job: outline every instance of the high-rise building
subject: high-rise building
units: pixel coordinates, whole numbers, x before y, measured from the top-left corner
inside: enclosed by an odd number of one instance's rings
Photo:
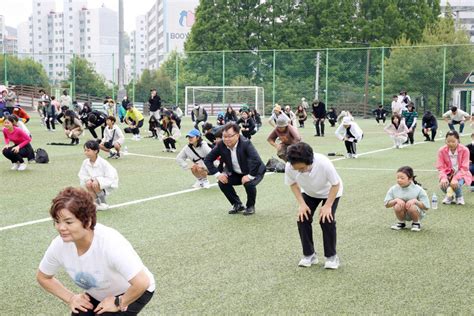
[[[11,27],[6,26],[5,23],[5,17],[2,15],[0,15],[0,53],[11,54],[15,54],[15,56],[18,52],[17,35],[17,30]]]
[[[146,37],[146,15],[141,15],[136,18],[136,26],[135,30],[131,32],[130,39],[130,63],[127,69],[128,74],[136,79],[138,79],[141,74],[146,66],[146,50],[147,46]]]
[[[151,69],[157,69],[161,63],[165,60],[168,54],[173,51],[182,52],[184,49],[184,42],[188,36],[195,19],[195,10],[199,4],[199,0],[156,0],[155,5],[146,13],[146,41],[147,45],[146,50],[146,68]]]
[[[68,66],[74,56],[83,57],[93,64],[96,71],[110,81],[116,79],[115,72],[118,56],[118,13],[103,6],[96,9],[87,9],[87,0],[63,0],[63,12],[56,12],[55,0],[32,0],[33,6],[32,15],[26,25],[23,23],[18,26],[18,51],[20,57],[32,57],[43,65],[50,80],[56,83],[68,77]]]
[[[454,17],[458,25],[468,32],[470,37],[471,42],[474,43],[474,0],[441,0],[440,5],[441,3],[441,10],[444,14],[446,11],[448,3],[451,7]]]

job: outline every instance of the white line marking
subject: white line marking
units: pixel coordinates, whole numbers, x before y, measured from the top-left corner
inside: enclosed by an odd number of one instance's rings
[[[176,158],[170,157],[157,156],[149,155],[140,154],[132,153],[126,153],[123,155],[129,155],[134,156],[145,157],[152,158],[161,159],[176,160]]]
[[[138,200],[123,203],[110,206],[110,209],[136,204],[148,201],[162,198],[181,194],[196,191],[201,189],[189,189],[156,196]],[[51,218],[42,218],[44,219],[35,220],[17,224],[1,227],[0,226],[0,231],[2,231],[15,228],[34,224],[44,222],[51,220]],[[358,156],[362,156],[395,149],[392,147],[388,147],[390,148],[386,148],[358,154]],[[169,157],[164,157],[138,154],[128,153],[128,155],[132,155],[152,158],[163,159],[176,159]],[[339,157],[330,161],[337,161],[347,159],[349,159],[345,157]],[[430,142],[417,142],[413,145],[425,144]],[[210,185],[215,186],[218,184],[216,183]],[[439,138],[435,140],[445,139],[443,138]],[[389,169],[388,170],[393,171],[396,169]],[[426,171],[432,171],[431,169]],[[416,170],[419,171],[424,171],[422,170]]]
[[[379,168],[362,168],[338,167],[335,169],[340,170],[351,170],[370,171],[391,171],[393,172],[397,170],[398,169],[391,169],[385,168],[387,169]],[[438,172],[438,170],[434,169],[429,170],[427,169],[416,169],[416,172]]]

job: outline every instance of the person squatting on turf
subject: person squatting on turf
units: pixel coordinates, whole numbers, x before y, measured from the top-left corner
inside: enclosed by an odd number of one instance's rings
[[[316,130],[316,134],[313,136],[320,136],[324,137],[325,130],[325,126],[324,122],[326,118],[326,105],[322,102],[317,99],[313,101],[312,106],[312,114]]]
[[[219,188],[233,207],[228,214],[235,214],[244,210],[244,215],[251,215],[255,213],[255,204],[257,193],[256,187],[261,181],[265,174],[266,168],[257,151],[251,142],[243,136],[240,135],[240,127],[234,123],[229,123],[224,125],[222,134],[223,140],[217,143],[204,160],[206,166],[210,175],[215,175],[218,181]],[[232,188],[237,185],[243,185],[247,195],[247,200],[246,207],[243,206],[241,201],[234,188]],[[220,155],[220,163],[219,168],[213,165]]]
[[[399,114],[396,113],[392,115],[391,119],[391,123],[384,128],[384,130],[392,139],[394,143],[394,148],[398,149],[402,147],[402,144],[406,142],[408,138],[408,131],[409,131],[406,125],[404,120],[402,120]]]
[[[406,221],[412,221],[411,231],[417,232],[421,230],[421,220],[425,215],[425,211],[429,209],[430,205],[429,199],[427,193],[415,179],[416,177],[412,168],[408,166],[403,166],[398,169],[396,175],[397,184],[390,188],[387,193],[384,200],[384,204],[386,208],[393,208],[398,221],[399,222],[391,226],[391,229],[396,230],[400,230],[406,227]]]
[[[185,170],[190,169],[192,173],[198,180],[193,184],[192,188],[209,188],[209,182],[207,178],[208,171],[204,163],[204,159],[211,150],[208,144],[202,139],[200,131],[196,129],[193,129],[187,133],[186,138],[188,138],[188,145],[184,146],[176,158],[176,162]],[[190,168],[186,160],[188,159],[193,162]]]
[[[255,122],[253,118],[249,116],[249,111],[248,109],[244,109],[240,114],[240,118],[235,122],[237,125],[241,126],[241,134],[245,137],[250,140],[252,136],[253,135],[257,132],[255,128],[256,126]]]
[[[104,136],[99,146],[101,150],[110,153],[108,158],[112,158],[117,159],[121,157],[120,152],[122,146],[125,140],[124,135],[120,128],[116,123],[116,119],[113,115],[106,118],[106,127],[104,131]],[[115,149],[115,153],[113,150],[111,149]]]
[[[408,132],[408,140],[406,141],[407,145],[409,143],[413,145],[414,143],[414,136],[416,125],[418,114],[415,110],[414,103],[410,102],[407,107],[407,110],[402,111],[402,119],[404,120],[407,127],[409,131]]]
[[[292,126],[296,127],[298,123],[298,119],[296,115],[292,110],[290,106],[291,105],[286,105],[284,111],[284,112],[288,117],[290,119],[289,122]]]
[[[13,115],[8,115],[4,120],[3,124],[4,126],[3,131],[4,141],[5,145],[2,150],[2,154],[8,159],[12,162],[11,170],[15,170],[22,171],[26,169],[27,165],[24,160],[25,157],[29,160],[33,160],[35,155],[34,156],[34,151],[31,145],[31,137],[26,133],[18,127],[14,126],[15,118]],[[10,146],[10,142],[14,144]]]
[[[287,150],[290,145],[295,144],[301,141],[301,137],[296,127],[290,125],[286,117],[277,118],[276,127],[269,135],[267,139],[268,143],[277,149],[277,156],[286,162],[287,160]],[[279,141],[277,144],[277,138]]]
[[[25,110],[24,110],[18,105],[13,108],[13,115],[14,115],[23,120],[25,124],[29,122],[30,118],[30,117]]]
[[[430,111],[426,111],[422,118],[422,133],[425,138],[425,141],[430,141],[434,142],[438,127],[438,123],[436,118]],[[430,136],[430,132],[431,134],[431,139]]]
[[[137,315],[149,302],[154,294],[155,286],[155,279],[127,239],[113,228],[97,223],[96,212],[92,197],[82,189],[69,187],[61,191],[52,201],[50,215],[54,221],[54,227],[58,233],[47,249],[39,265],[36,275],[36,279],[43,289],[57,297],[67,304],[73,316],[100,315]],[[77,294],[68,288],[55,277],[62,267],[75,284],[81,288]]]
[[[317,217],[323,233],[324,256],[327,258],[324,267],[327,269],[338,269],[340,262],[336,249],[337,236],[335,215],[339,200],[343,193],[343,183],[333,164],[328,158],[323,155],[313,152],[311,146],[303,142],[289,146],[287,155],[288,159],[285,168],[285,184],[289,185],[298,203],[298,209],[297,224],[304,256],[300,261],[298,265],[301,267],[309,267],[314,264],[318,264],[318,258],[314,247],[312,223],[316,210],[320,203],[322,204]]]
[[[83,131],[81,122],[77,117],[74,111],[70,110],[66,110],[64,117],[63,125],[64,131],[66,136],[71,139],[71,145],[75,145],[79,144],[79,137],[82,133]]]
[[[436,165],[439,172],[439,182],[441,190],[447,194],[441,203],[446,204],[450,204],[454,202],[459,205],[465,205],[462,189],[463,184],[470,184],[472,181],[472,175],[469,170],[469,150],[465,145],[460,144],[459,135],[456,131],[452,130],[446,134],[445,141],[446,145],[439,149]]]
[[[89,140],[84,145],[84,153],[87,158],[83,162],[78,174],[80,181],[80,185],[86,188],[90,195],[94,198],[97,205],[97,210],[105,210],[109,208],[106,202],[105,196],[110,194],[112,190],[118,188],[119,178],[116,169],[108,162],[99,156],[99,145],[97,141],[93,140]]]
[[[104,113],[100,111],[94,110],[88,114],[87,123],[87,127],[93,138],[99,141],[104,137],[104,132],[106,125],[107,114]],[[101,130],[101,137],[99,138],[95,130],[98,128],[99,126]]]
[[[199,125],[200,123],[204,123],[207,121],[208,117],[207,111],[206,111],[204,107],[198,104],[194,104],[194,108],[191,112],[191,118],[193,123],[194,121],[194,128],[199,129]]]
[[[472,133],[471,136],[471,143],[466,146],[468,149],[470,154],[469,155],[469,169],[473,178],[470,185],[470,191],[473,192],[474,192],[474,133]]]
[[[161,127],[162,131],[161,133],[163,141],[165,147],[164,152],[176,152],[176,143],[177,139],[181,136],[180,130],[175,120],[173,119],[172,112],[168,111],[164,111],[162,118]]]
[[[383,105],[379,105],[378,108],[373,110],[372,112],[378,125],[380,124],[380,120],[382,120],[382,124],[385,124],[386,118],[386,117],[388,113],[383,107]]]
[[[455,106],[452,106],[450,110],[444,113],[443,116],[444,120],[448,123],[450,130],[455,130],[454,124],[455,125],[460,125],[459,129],[459,133],[462,134],[465,125],[465,121],[470,119],[470,115]]]
[[[306,111],[302,105],[299,105],[297,108],[296,115],[298,119],[299,125],[300,128],[304,128],[304,123],[307,119],[307,115]]]
[[[140,131],[139,129],[143,126],[144,120],[143,114],[137,109],[136,109],[131,102],[127,106],[127,111],[124,120],[125,122],[128,126],[125,130],[126,133],[132,133],[133,135],[132,140],[134,140],[139,141],[141,137],[140,136]]]
[[[363,137],[363,132],[357,123],[353,121],[351,117],[347,116],[342,119],[342,124],[336,129],[335,134],[338,139],[344,141],[347,152],[346,158],[357,158],[356,143],[361,141]]]

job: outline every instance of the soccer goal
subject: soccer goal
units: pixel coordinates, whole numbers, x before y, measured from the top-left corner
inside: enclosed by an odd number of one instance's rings
[[[185,114],[189,116],[195,104],[203,105],[209,115],[216,116],[220,111],[225,112],[227,107],[230,105],[233,109],[237,111],[246,103],[251,109],[256,109],[264,117],[264,88],[256,86],[186,86],[185,91]]]

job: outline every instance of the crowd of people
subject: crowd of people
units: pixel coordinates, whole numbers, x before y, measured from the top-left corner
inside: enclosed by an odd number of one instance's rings
[[[154,279],[128,241],[119,233],[111,228],[96,223],[96,211],[109,209],[106,198],[119,184],[118,171],[106,160],[99,156],[101,150],[108,154],[108,158],[117,159],[121,157],[125,139],[123,132],[132,134],[132,140],[139,141],[146,117],[125,97],[118,105],[111,98],[106,98],[103,111],[93,110],[89,103],[75,107],[66,90],[58,102],[42,90],[38,108],[41,120],[47,130],[54,131],[58,121],[63,127],[65,136],[71,140],[71,145],[76,145],[86,129],[92,138],[83,144],[85,158],[78,174],[81,188],[64,188],[53,201],[50,212],[59,235],[52,242],[40,264],[36,277],[42,287],[68,304],[72,312],[87,316],[87,312],[114,313],[127,310],[138,312],[151,300],[155,287]],[[298,204],[297,224],[303,255],[298,266],[309,267],[319,262],[313,239],[312,217],[316,216],[323,233],[325,269],[339,269],[340,259],[336,250],[336,211],[343,192],[343,182],[331,161],[324,155],[314,152],[311,146],[301,138],[300,132],[311,113],[316,137],[327,137],[326,119],[335,128],[334,136],[344,143],[347,158],[357,158],[357,144],[363,140],[364,133],[349,111],[326,110],[326,105],[320,100],[314,100],[310,106],[304,97],[294,113],[288,105],[275,104],[268,123],[273,127],[267,138],[268,144],[274,147],[276,154],[285,164],[285,184],[289,186]],[[193,127],[186,135],[187,143],[176,156],[176,162],[184,170],[190,170],[195,180],[193,188],[210,188],[209,176],[214,176],[222,193],[230,204],[229,214],[252,215],[256,213],[257,187],[265,177],[266,167],[257,149],[252,142],[252,137],[260,130],[262,123],[259,113],[244,103],[238,111],[228,106],[224,112],[218,114],[215,126],[210,121],[204,105],[195,104],[191,112]],[[471,116],[453,106],[443,116],[451,130],[445,135],[445,145],[439,149],[436,166],[439,172],[439,187],[446,194],[442,203],[464,205],[463,186],[468,184],[474,192],[472,180],[474,147],[474,132],[471,145],[465,146],[460,143],[460,135]],[[406,229],[406,222],[411,220],[411,231],[421,231],[421,221],[430,207],[430,200],[410,166],[403,166],[396,171],[396,184],[389,189],[384,200],[385,207],[393,209],[397,222],[390,227],[395,230]],[[12,162],[12,170],[25,170],[27,160],[33,159],[32,137],[25,125],[30,118],[20,106],[7,106],[9,91],[2,90],[0,106],[5,144],[3,155]],[[377,125],[382,124],[397,149],[409,144],[413,144],[418,115],[414,104],[405,90],[393,98],[390,120],[386,123],[389,112],[379,105],[373,112]],[[181,118],[183,114],[178,107],[164,108],[156,89],[151,89],[149,98],[150,110],[149,129],[152,138],[162,140],[165,152],[177,152],[176,142],[181,137]],[[438,125],[436,117],[428,111],[423,114],[421,131],[426,141],[435,141]],[[55,275],[60,267],[67,267],[69,276],[87,293],[75,294],[56,279]],[[241,185],[245,188],[246,200],[241,199],[234,187]],[[126,126],[123,131],[117,123],[117,118]],[[86,252],[91,253],[85,261],[80,258]],[[99,276],[95,271],[97,264],[101,266]],[[459,134],[454,128],[459,125]]]

